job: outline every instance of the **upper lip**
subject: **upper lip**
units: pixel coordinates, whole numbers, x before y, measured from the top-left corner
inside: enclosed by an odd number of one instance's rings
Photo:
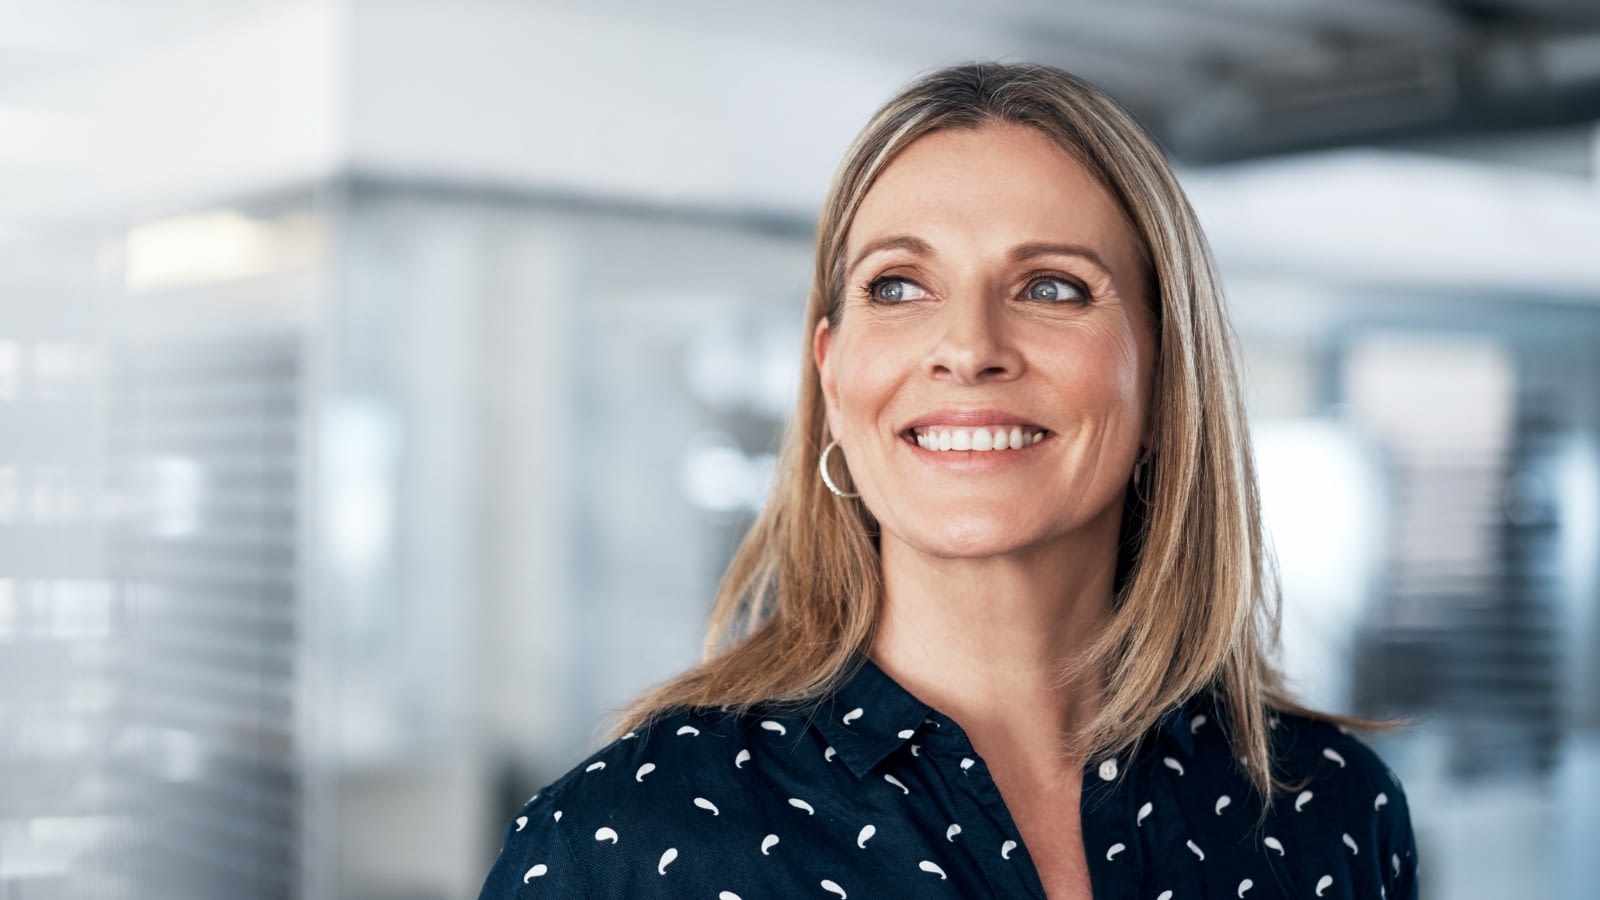
[[[906,424],[901,431],[908,432],[936,426],[959,427],[977,427],[1018,426],[1040,431],[1048,430],[1042,426],[1018,415],[1000,409],[947,409],[926,413]]]

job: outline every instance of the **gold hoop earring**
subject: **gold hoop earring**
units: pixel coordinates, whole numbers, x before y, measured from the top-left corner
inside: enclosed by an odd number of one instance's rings
[[[833,450],[839,445],[835,439],[825,447],[820,456],[818,466],[821,477],[828,490],[838,497],[848,499],[860,497],[860,493],[848,493],[841,490],[835,483],[830,474],[828,466],[829,457]]]

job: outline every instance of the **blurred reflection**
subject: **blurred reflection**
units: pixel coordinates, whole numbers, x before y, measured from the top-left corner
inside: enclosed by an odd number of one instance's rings
[[[722,433],[709,433],[696,438],[686,450],[683,467],[683,490],[692,504],[702,509],[718,513],[741,511],[754,514],[764,503],[777,460],[773,452],[747,456],[733,437]]]
[[[0,724],[0,893],[18,897],[291,896],[300,890],[298,786],[302,771],[296,657],[303,651],[297,537],[304,334],[296,329],[294,299],[323,250],[319,247],[225,271],[216,267],[210,236],[172,242],[151,225],[131,228],[126,254],[105,251],[120,245],[114,227],[42,228],[1,247],[0,446]],[[284,222],[281,201],[234,214],[238,221]],[[301,202],[287,220],[311,222],[311,210]],[[155,278],[160,252],[176,265]],[[62,258],[78,259],[81,270],[48,264]]]
[[[1378,583],[1380,563],[1386,556],[1383,493],[1378,455],[1347,423],[1321,418],[1263,420],[1256,425],[1255,444],[1263,514],[1272,538],[1284,595],[1282,634],[1285,673],[1303,701],[1318,708],[1353,713],[1352,670],[1355,632],[1370,618],[1373,589]]]
[[[305,210],[296,210],[274,220],[257,220],[232,209],[217,209],[187,214],[134,226],[127,234],[122,265],[126,290],[135,293],[186,288],[259,277],[310,264],[320,256],[324,241],[320,218]]]

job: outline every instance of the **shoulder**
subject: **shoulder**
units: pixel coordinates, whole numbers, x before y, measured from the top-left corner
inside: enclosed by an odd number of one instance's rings
[[[606,745],[539,792],[516,813],[506,830],[501,852],[484,885],[480,900],[507,898],[536,879],[551,896],[633,896],[659,889],[656,879],[666,877],[680,857],[689,860],[716,849],[699,846],[749,814],[743,801],[751,783],[735,781],[751,772],[752,749],[762,752],[752,732],[779,738],[800,733],[802,721],[704,710],[667,715]]]
[[[1399,778],[1370,746],[1349,729],[1328,721],[1296,714],[1276,713],[1271,731],[1275,777],[1286,787],[1273,801],[1273,816],[1282,823],[1292,823],[1302,842],[1325,846],[1354,869],[1359,869],[1381,886],[1381,894],[1393,900],[1413,896],[1416,851],[1407,798]]]
[[[1269,720],[1271,744],[1275,773],[1280,782],[1292,785],[1304,783],[1309,790],[1319,786],[1329,795],[1382,807],[1387,803],[1379,795],[1391,800],[1403,791],[1397,776],[1372,748],[1349,729],[1329,721],[1291,713],[1274,713]]]

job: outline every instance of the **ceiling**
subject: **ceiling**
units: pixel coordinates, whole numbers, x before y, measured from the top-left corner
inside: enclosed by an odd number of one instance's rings
[[[242,185],[283,184],[372,160],[361,156],[374,132],[404,143],[434,131],[435,146],[488,173],[532,170],[552,134],[496,132],[499,120],[558,108],[595,84],[645,105],[644,130],[684,152],[637,177],[680,176],[710,147],[743,148],[704,179],[744,177],[729,194],[795,180],[791,194],[810,203],[846,136],[901,77],[964,58],[1029,59],[1059,65],[1095,81],[1133,109],[1181,163],[1203,164],[1354,145],[1431,146],[1592,177],[1600,109],[1600,0],[923,0],[674,0],[198,0],[0,0],[0,237],[40,212],[88,208],[111,192],[182,183],[189,196],[223,196]],[[564,137],[574,158],[615,154],[629,135],[603,142],[567,125]],[[594,66],[584,84],[521,87],[573,66]],[[474,41],[449,44],[453,21],[476,18]],[[677,137],[687,119],[707,131],[693,146]],[[788,165],[788,153],[803,162],[804,178],[771,177]],[[660,75],[642,91],[618,71]],[[474,120],[451,119],[466,98],[478,104]],[[732,72],[746,77],[739,91],[722,91]],[[398,38],[394,21],[426,23]],[[638,153],[608,171],[637,170]],[[542,70],[527,61],[542,52],[553,60]],[[251,73],[226,71],[234,61],[248,61]],[[804,112],[801,101],[835,108]],[[802,111],[826,128],[801,124]]]
[[[1143,117],[1179,157],[1200,162],[1380,140],[1551,127],[1600,121],[1600,0],[985,0],[797,0],[759,5],[707,0],[662,4],[648,0],[600,0],[581,5],[614,8],[617,15],[705,21],[707,28],[793,34],[796,39],[859,44],[885,54],[971,59],[990,50],[1064,66],[1101,84]],[[0,110],[8,93],[45,80],[73,75],[217,28],[242,16],[297,0],[0,0]]]
[[[643,0],[608,0],[607,4],[632,15],[701,18],[712,28],[751,32],[781,28],[785,34],[878,52],[950,60],[995,57],[1028,59],[1061,66],[1101,85],[1137,113],[1177,157],[1188,162],[1213,162],[1356,144],[1554,128],[1600,121],[1600,0],[984,0],[817,0],[763,5],[759,14],[717,0],[682,0],[668,6]]]

